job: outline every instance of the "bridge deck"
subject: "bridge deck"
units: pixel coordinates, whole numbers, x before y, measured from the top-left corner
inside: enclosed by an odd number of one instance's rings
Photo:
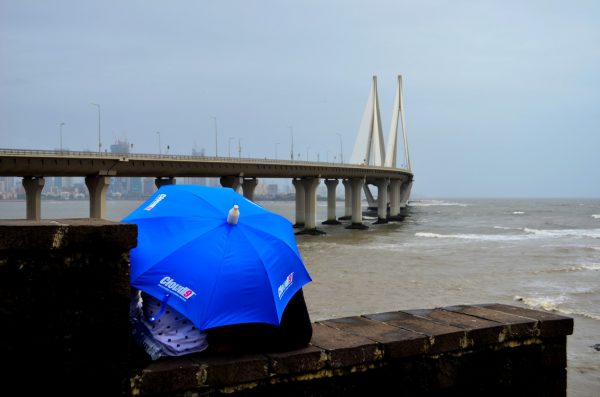
[[[0,149],[0,176],[80,176],[103,175],[113,176],[182,177],[218,177],[226,175],[253,177],[285,178],[304,177],[335,178],[350,178],[355,177],[378,178],[412,179],[412,173],[406,169],[322,162],[218,157],[205,157],[176,155],[128,154],[61,151],[8,150]]]

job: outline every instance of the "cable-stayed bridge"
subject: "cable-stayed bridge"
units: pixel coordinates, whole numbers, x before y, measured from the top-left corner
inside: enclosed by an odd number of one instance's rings
[[[410,195],[413,179],[408,152],[402,101],[402,79],[398,75],[398,84],[387,150],[383,146],[383,139],[377,94],[377,79],[373,76],[373,83],[350,163],[339,163],[220,157],[118,153],[0,149],[0,176],[21,177],[26,194],[26,220],[41,220],[41,193],[45,183],[45,177],[56,176],[83,176],[89,192],[90,202],[90,218],[104,218],[106,213],[106,193],[112,177],[154,177],[156,186],[176,183],[176,177],[219,177],[222,186],[234,188],[253,201],[258,178],[291,178],[296,192],[296,213],[295,226],[300,227],[307,233],[318,233],[316,222],[316,190],[322,178],[327,188],[328,198],[328,217],[324,224],[338,224],[340,220],[350,220],[349,228],[367,228],[363,223],[362,195],[364,191],[370,209],[377,211],[378,223],[400,219]],[[336,218],[336,187],[341,179],[344,186],[345,196],[344,216]],[[399,146],[403,147],[403,167],[397,167],[397,152]],[[402,136],[401,145],[398,145],[398,128],[400,122]],[[371,192],[370,186],[375,186],[377,190],[376,199]]]
[[[408,148],[408,143],[405,122],[402,89],[402,78],[399,74],[397,78],[397,84],[388,139],[387,151],[384,147],[383,129],[381,121],[377,85],[377,77],[373,76],[372,86],[360,126],[351,159],[351,163],[382,167],[397,168],[398,136],[398,127],[400,122],[402,140],[400,145],[403,149],[403,159],[402,168],[411,173],[411,166]],[[363,188],[370,207],[377,208],[379,204],[375,200],[369,188],[370,181],[367,181]],[[378,187],[381,181],[374,181]]]

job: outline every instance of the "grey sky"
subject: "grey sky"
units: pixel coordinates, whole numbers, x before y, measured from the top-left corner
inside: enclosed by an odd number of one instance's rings
[[[372,75],[377,75],[384,135],[387,140],[397,74],[403,75],[407,133],[415,180],[412,197],[600,197],[600,1],[570,1],[270,1],[58,1],[0,0],[0,148],[53,149],[60,147],[59,123],[63,122],[63,147],[73,150],[98,150],[97,108],[90,103],[101,104],[103,149],[123,138],[133,144],[133,152],[158,153],[160,136],[163,153],[169,144],[171,154],[191,154],[192,147],[215,155],[214,115],[217,121],[219,155],[237,156],[240,142],[243,157],[290,157],[291,125],[294,132],[294,149],[301,159],[339,160],[341,133],[345,159],[349,159],[368,97]]]

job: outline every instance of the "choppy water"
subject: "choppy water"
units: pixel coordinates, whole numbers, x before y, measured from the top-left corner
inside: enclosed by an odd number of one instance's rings
[[[429,308],[458,304],[471,304],[497,302],[550,311],[573,317],[575,321],[574,335],[568,337],[568,396],[600,396],[600,301],[600,199],[454,199],[412,201],[404,222],[373,226],[373,220],[365,219],[368,230],[349,230],[339,226],[318,226],[328,234],[321,236],[298,235],[297,239],[300,251],[314,281],[305,287],[305,294],[312,320],[404,309]],[[43,218],[63,218],[86,217],[90,211],[88,202],[42,202]],[[107,205],[110,220],[120,220],[140,203],[123,201],[109,201]],[[0,218],[23,218],[25,213],[24,202],[0,202]],[[293,221],[294,204],[290,202],[262,202],[261,204]],[[326,203],[319,201],[317,215],[319,223],[326,218]],[[344,210],[340,202],[338,216]]]

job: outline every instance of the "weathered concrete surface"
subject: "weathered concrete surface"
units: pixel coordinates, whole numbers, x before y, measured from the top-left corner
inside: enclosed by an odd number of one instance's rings
[[[415,395],[436,396],[523,395],[566,396],[566,336],[573,333],[573,319],[563,316],[499,304],[482,304],[391,312],[326,320],[315,323],[311,346],[297,351],[221,357],[202,353],[184,358],[168,359],[150,364],[132,378],[132,394],[148,396],[216,396],[225,395],[248,396],[312,396]]]
[[[0,355],[4,364],[3,379],[14,381],[3,382],[3,388],[16,391],[5,395],[118,395],[129,387],[129,327],[128,310],[130,297],[129,280],[129,252],[137,243],[137,226],[91,219],[72,219],[52,221],[0,221],[0,315],[2,322],[0,329]]]

